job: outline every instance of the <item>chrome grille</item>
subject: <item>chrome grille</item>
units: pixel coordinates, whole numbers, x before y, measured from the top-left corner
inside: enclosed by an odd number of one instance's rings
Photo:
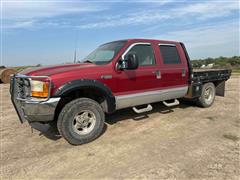
[[[30,89],[30,84],[29,79],[25,78],[16,78],[15,83],[15,91],[17,99],[27,99],[25,98],[29,97],[30,93],[29,95]]]
[[[16,84],[17,88],[16,86],[17,96],[19,98],[25,98],[25,94],[24,81],[23,79],[18,78]]]

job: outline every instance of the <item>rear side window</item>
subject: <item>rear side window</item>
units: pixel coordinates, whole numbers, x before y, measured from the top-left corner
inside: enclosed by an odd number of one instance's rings
[[[180,58],[177,50],[176,46],[170,45],[161,45],[159,46],[160,50],[163,60],[164,64],[181,64]]]

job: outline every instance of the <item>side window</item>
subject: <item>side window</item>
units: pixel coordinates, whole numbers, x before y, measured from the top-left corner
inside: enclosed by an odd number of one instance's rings
[[[159,46],[161,54],[163,59],[163,63],[166,64],[181,64],[181,62],[176,46],[166,45],[161,45]]]
[[[139,62],[139,66],[151,65],[155,65],[155,61],[153,49],[152,49],[151,45],[145,44],[138,44],[140,45],[135,45],[135,46],[131,48],[125,56],[125,57],[129,54],[136,54],[138,58]]]

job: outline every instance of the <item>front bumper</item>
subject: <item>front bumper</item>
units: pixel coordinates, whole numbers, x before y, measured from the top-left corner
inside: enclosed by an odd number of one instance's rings
[[[28,120],[29,122],[36,121],[41,122],[52,121],[54,118],[55,110],[60,98],[51,98],[47,101],[43,102],[34,102],[22,101],[19,103],[15,103],[17,104],[16,109],[17,107],[17,111],[21,111],[23,112],[19,114],[21,114],[24,116],[18,117],[24,121],[24,119]],[[16,101],[17,100],[13,101],[16,102]]]
[[[55,110],[60,99],[59,97],[55,98],[49,98],[44,101],[33,101],[29,99],[22,99],[18,98],[18,92],[16,84],[16,79],[21,77],[15,75],[11,77],[10,87],[11,99],[19,118],[22,124],[24,121],[28,121],[29,123],[36,122],[48,122],[54,120],[54,118]],[[26,78],[28,77],[23,77]]]

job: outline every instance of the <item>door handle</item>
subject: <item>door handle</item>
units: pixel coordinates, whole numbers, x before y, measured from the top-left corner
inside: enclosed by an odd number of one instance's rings
[[[186,69],[184,69],[186,68],[182,69],[182,77],[185,77],[186,75]]]
[[[155,70],[157,71],[153,71],[153,74],[155,74],[157,79],[161,79],[161,71],[159,70]]]

